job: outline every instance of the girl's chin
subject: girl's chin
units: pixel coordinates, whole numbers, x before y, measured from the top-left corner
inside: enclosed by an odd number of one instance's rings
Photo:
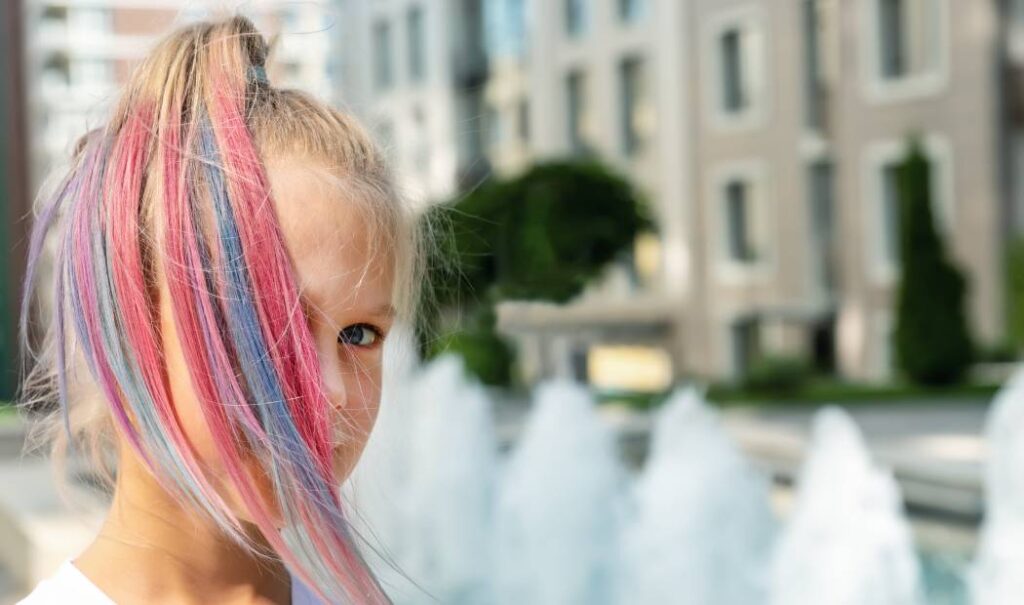
[[[347,480],[353,471],[362,455],[365,447],[365,441],[357,446],[353,444],[343,444],[335,446],[332,451],[332,466],[337,482],[342,483]]]
[[[351,461],[351,457],[344,455],[339,450],[335,450],[335,455],[332,461],[332,468],[336,482],[341,483],[348,479],[348,478],[355,466]]]

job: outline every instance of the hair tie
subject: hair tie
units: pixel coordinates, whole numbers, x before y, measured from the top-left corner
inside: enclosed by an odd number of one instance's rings
[[[248,67],[248,74],[247,74],[249,81],[264,85],[268,85],[269,83],[264,66],[253,64]]]

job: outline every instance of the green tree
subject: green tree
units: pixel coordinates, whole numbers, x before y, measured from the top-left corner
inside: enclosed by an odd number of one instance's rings
[[[1006,265],[1006,278],[1009,332],[1008,344],[1018,351],[1024,350],[1024,238],[1018,237],[1011,242],[1007,250]]]
[[[467,367],[489,367],[484,380],[493,384],[498,377],[507,380],[510,373],[494,369],[502,364],[509,368],[513,359],[509,347],[480,346],[501,341],[494,331],[494,305],[503,300],[541,300],[564,303],[576,296],[613,261],[629,248],[640,233],[653,227],[644,205],[628,181],[596,163],[553,162],[537,165],[512,179],[493,179],[452,203],[435,208],[428,219],[434,227],[437,250],[430,267],[430,284],[437,309],[425,316],[429,319],[420,335],[439,333],[442,323],[455,324],[455,334],[423,347],[428,356],[447,349],[479,356],[491,350],[496,359],[485,361],[467,358]]]
[[[897,317],[894,335],[896,358],[900,369],[914,382],[927,385],[948,385],[962,380],[972,361],[972,346],[965,313],[966,279],[950,261],[935,224],[932,207],[931,168],[918,140],[913,139],[907,154],[898,169],[898,187],[900,207],[900,244],[901,276],[897,293]]]

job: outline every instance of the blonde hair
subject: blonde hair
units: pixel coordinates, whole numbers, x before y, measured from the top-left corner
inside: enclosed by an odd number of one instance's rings
[[[247,18],[236,17],[182,27],[161,42],[135,71],[107,125],[84,136],[53,195],[42,204],[33,230],[21,332],[27,358],[35,361],[22,384],[21,404],[35,408],[59,401],[61,406],[38,424],[37,439],[52,444],[52,455],[60,466],[70,442],[83,449],[99,473],[111,481],[114,449],[120,437],[132,444],[172,493],[206,511],[228,534],[240,540],[236,518],[209,489],[170,412],[158,342],[144,321],[153,319],[158,275],[166,269],[179,290],[175,315],[195,341],[186,346],[194,382],[203,356],[226,351],[233,355],[206,388],[214,395],[244,394],[246,400],[280,407],[273,417],[263,410],[235,412],[230,400],[204,406],[222,454],[231,464],[244,444],[258,449],[284,478],[277,487],[289,521],[297,528],[286,542],[266,536],[284,561],[326,599],[343,595],[363,601],[387,601],[351,543],[334,485],[330,497],[302,492],[332,479],[323,467],[323,395],[310,356],[308,327],[297,325],[289,307],[298,295],[277,220],[258,211],[258,202],[271,196],[264,163],[269,157],[315,161],[367,216],[376,250],[388,254],[395,272],[394,304],[400,320],[414,321],[425,254],[415,215],[395,189],[385,157],[356,119],[299,91],[274,88],[266,78],[267,43]],[[41,297],[52,302],[53,321],[38,350],[30,345],[28,319],[46,238],[55,239],[53,292]],[[262,370],[248,367],[244,354],[249,343],[231,339],[236,322],[257,321],[256,332],[285,338],[254,358],[266,362]],[[229,268],[232,246],[244,245],[244,264]],[[225,290],[244,303],[239,309],[225,302]],[[298,396],[310,410],[298,410],[289,402]],[[258,377],[227,375],[263,371]],[[273,383],[260,392],[260,380]]]

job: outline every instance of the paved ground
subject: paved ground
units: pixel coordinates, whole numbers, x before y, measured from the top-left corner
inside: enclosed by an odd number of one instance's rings
[[[849,411],[863,433],[868,446],[877,461],[893,469],[910,506],[976,521],[983,512],[982,485],[983,466],[987,453],[983,433],[988,406],[978,401],[960,401],[929,405],[922,403],[861,406]],[[772,409],[768,410],[739,409],[725,412],[725,425],[749,454],[765,466],[786,476],[795,472],[809,442],[813,414],[805,410]]]

